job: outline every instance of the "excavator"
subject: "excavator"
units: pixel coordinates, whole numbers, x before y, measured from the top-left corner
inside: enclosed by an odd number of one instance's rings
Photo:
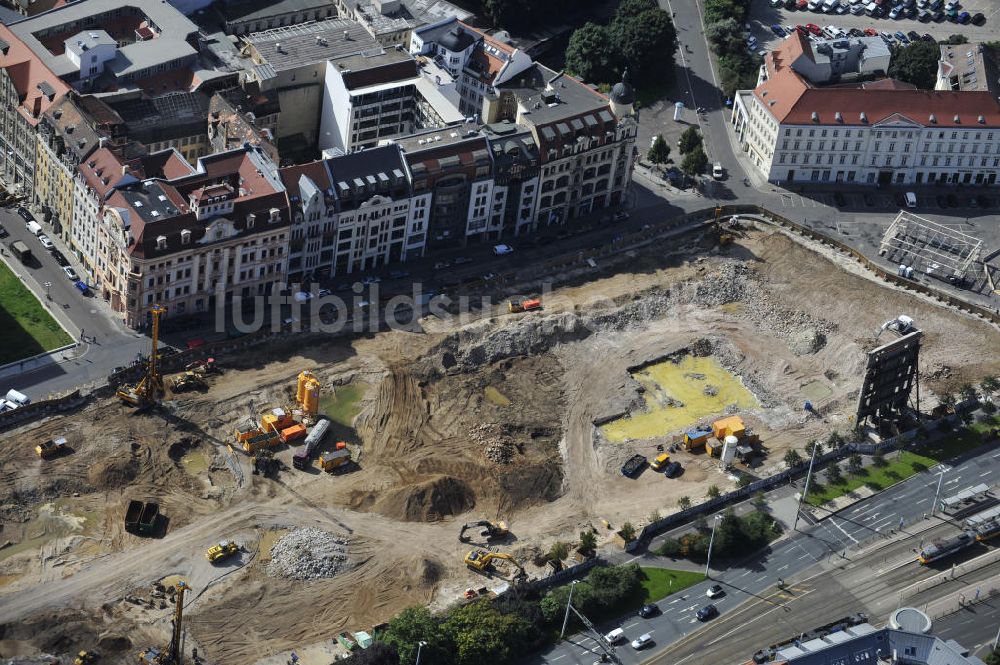
[[[476,522],[464,524],[461,529],[459,537],[460,542],[466,543],[471,541],[470,537],[466,536],[466,531],[472,529],[481,528],[485,529],[479,535],[487,540],[496,540],[504,538],[509,534],[507,523],[502,521],[493,522],[486,520],[481,520]]]
[[[519,582],[525,580],[527,576],[526,572],[521,564],[510,554],[495,552],[484,550],[472,550],[465,556],[464,561],[467,566],[473,570],[482,573],[488,573],[492,571],[494,560],[503,560],[511,562],[518,569],[513,579]]]
[[[138,655],[140,665],[181,665],[182,661],[181,645],[184,596],[189,589],[188,585],[182,580],[176,583],[175,608],[171,642],[165,651],[150,647],[142,651]]]
[[[166,308],[155,304],[151,309],[152,321],[151,349],[145,375],[135,386],[124,385],[118,389],[116,395],[125,404],[142,410],[152,407],[163,393],[164,389],[162,376],[158,367],[158,338],[160,317],[166,312]]]
[[[172,380],[171,384],[171,388],[174,393],[184,392],[196,390],[204,390],[208,388],[207,382],[195,371],[191,370],[179,375]]]

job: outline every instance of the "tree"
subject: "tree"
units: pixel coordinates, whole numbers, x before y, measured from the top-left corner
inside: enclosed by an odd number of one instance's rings
[[[852,453],[848,459],[848,469],[851,474],[856,475],[861,475],[863,468],[863,463],[861,455],[857,453]]]
[[[542,615],[547,622],[554,625],[562,620],[570,591],[570,584],[551,589],[542,599],[539,604]],[[593,610],[596,604],[594,588],[585,580],[574,586],[573,593],[573,606],[585,614]]]
[[[1000,665],[1000,649],[992,651],[983,658],[985,665]]]
[[[882,453],[878,452],[872,456],[872,461],[873,465],[877,468],[883,468],[889,464]]]
[[[767,505],[767,500],[765,495],[762,491],[758,491],[754,496],[753,500],[753,504],[756,510],[760,511],[764,511]]]
[[[940,50],[937,44],[921,40],[904,47],[893,47],[888,73],[889,77],[912,84],[921,90],[933,90],[936,82],[937,69],[940,56]]]
[[[968,43],[968,39],[965,35],[959,34],[952,34],[945,40],[939,43],[950,45],[959,45]]]
[[[674,70],[672,64],[677,45],[676,31],[670,16],[666,11],[657,8],[646,10],[634,15],[618,12],[609,28],[616,51],[621,59],[622,66],[627,65],[631,74],[637,82],[655,82],[657,86],[668,87],[673,84]]]
[[[588,555],[592,554],[596,551],[597,541],[596,536],[592,530],[588,529],[580,533],[579,544],[579,551],[584,554]]]
[[[647,11],[651,10],[655,10],[659,8],[655,0],[621,0],[618,5],[615,11],[615,20],[619,20],[638,16]]]
[[[680,554],[681,547],[678,540],[667,537],[658,548],[654,550],[654,553],[660,556],[675,558]]]
[[[431,615],[430,611],[425,607],[408,607],[391,619],[382,640],[395,648],[399,655],[400,662],[406,665],[414,663],[419,642],[424,641],[428,644],[422,648],[422,659],[426,657],[428,662],[452,663],[451,655],[453,647],[446,633],[442,630],[439,620]]]
[[[839,484],[844,480],[839,466],[835,460],[831,460],[826,468],[826,479],[832,484]]]
[[[702,138],[696,126],[692,125],[685,130],[681,135],[679,141],[679,148],[682,154],[686,155],[702,145]]]
[[[485,599],[452,609],[443,622],[442,627],[454,645],[453,660],[456,665],[479,665],[483,663],[509,663],[525,652],[533,634],[533,628],[524,617],[516,614],[502,614]],[[427,662],[437,663],[439,661],[428,658]]]
[[[681,164],[681,170],[686,174],[690,176],[697,175],[703,173],[708,163],[708,159],[700,146],[685,156]]]
[[[824,448],[822,443],[814,439],[808,442],[804,450],[806,457],[811,458],[813,454],[813,448],[817,449],[815,451],[816,456],[822,455],[824,451]]]
[[[569,548],[568,544],[557,540],[551,547],[547,555],[550,560],[559,561],[561,562],[567,560],[569,553]]]
[[[975,387],[970,383],[964,383],[959,389],[959,395],[963,401],[972,401],[976,400],[978,396]]]
[[[795,449],[790,449],[785,453],[783,460],[788,468],[792,468],[802,463],[802,457]]]
[[[608,28],[592,22],[587,22],[571,35],[565,54],[565,68],[586,82],[609,82],[614,78],[617,59]]]
[[[743,28],[735,18],[730,17],[721,21],[707,25],[705,31],[705,35],[715,48],[716,52],[721,55],[741,53],[745,50],[745,39],[743,33]]]
[[[683,496],[678,499],[678,507],[683,511],[688,509],[692,506],[691,499],[687,496]]]
[[[949,391],[942,394],[939,399],[939,404],[947,410],[952,410],[957,402],[956,396],[951,392]]]
[[[625,522],[622,526],[618,533],[627,543],[635,539],[636,534],[636,530],[634,526],[629,522]]]
[[[647,154],[647,159],[654,164],[661,164],[669,161],[670,151],[670,147],[664,139],[661,133],[654,140]]]
[[[844,442],[844,438],[837,430],[833,430],[828,437],[827,441],[827,445],[831,451],[842,446]]]
[[[721,491],[717,485],[713,484],[708,488],[707,493],[709,499],[713,499],[717,498],[721,495]]]
[[[981,391],[986,395],[991,396],[999,390],[1000,390],[1000,380],[995,376],[987,376],[982,379],[980,386]]]
[[[747,486],[753,482],[753,478],[747,474],[740,474],[737,479],[737,487],[742,488]]]
[[[340,662],[344,665],[399,665],[400,661],[397,652],[392,646],[381,641],[376,641],[370,645],[367,649],[356,650],[349,658]]]

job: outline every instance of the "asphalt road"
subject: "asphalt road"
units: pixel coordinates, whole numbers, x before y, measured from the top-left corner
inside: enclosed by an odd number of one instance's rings
[[[965,609],[934,621],[932,632],[940,638],[954,640],[968,649],[972,655],[983,658],[991,651],[1000,627],[1000,599],[993,598],[977,604],[969,606]]]
[[[727,589],[726,597],[713,601],[722,615],[704,630],[718,635],[721,626],[739,625],[748,620],[745,602],[774,604],[779,578],[791,581],[812,578],[801,594],[820,592],[816,598],[824,602],[833,589],[821,577],[830,571],[835,579],[841,566],[848,565],[859,572],[857,583],[846,583],[839,604],[819,605],[806,614],[781,612],[783,630],[806,630],[855,612],[888,613],[895,606],[892,592],[934,574],[956,562],[984,553],[987,547],[979,546],[935,565],[921,566],[915,562],[915,551],[923,543],[960,532],[959,526],[940,515],[923,519],[935,497],[939,473],[944,470],[941,499],[980,483],[992,485],[992,477],[1000,477],[1000,452],[987,451],[957,464],[936,466],[813,526],[801,520],[797,531],[778,542],[759,557],[713,571],[712,577]],[[708,602],[706,591],[713,582],[706,582],[658,602],[663,614],[647,620],[634,616],[598,626],[603,633],[621,625],[630,640],[643,633],[651,633],[656,644],[639,654],[625,644],[616,650],[623,663],[637,663],[653,655],[670,654],[657,662],[680,663],[678,641],[694,635],[691,653],[703,653],[709,632],[699,632],[703,627],[693,615]],[[594,638],[579,634],[527,662],[591,665],[600,653]],[[777,634],[769,641],[761,638],[757,647],[739,639],[739,653],[719,647],[720,652],[701,662],[732,663],[783,637]],[[857,553],[880,541],[888,543],[875,554],[857,561]],[[615,560],[665,565],[662,559],[623,556]],[[914,600],[924,602],[948,591],[945,585]],[[768,495],[769,501],[788,497],[789,488],[781,488]],[[889,533],[898,529],[901,517],[904,523],[902,533]]]

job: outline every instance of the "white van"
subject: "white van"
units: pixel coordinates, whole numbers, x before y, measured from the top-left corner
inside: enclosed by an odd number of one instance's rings
[[[722,164],[718,162],[713,164],[712,173],[712,177],[717,180],[723,179],[724,174],[724,170]]]
[[[24,394],[14,389],[10,389],[6,395],[5,400],[18,406],[27,406],[32,401]]]
[[[625,639],[625,637],[623,629],[619,627],[611,631],[603,637],[610,644],[614,645],[619,643]]]
[[[906,192],[905,196],[905,200],[907,207],[913,208],[917,207],[917,199],[915,193],[911,192]]]
[[[38,223],[37,221],[27,221],[26,224],[26,229],[30,232],[37,237],[41,235],[43,231],[42,227]]]

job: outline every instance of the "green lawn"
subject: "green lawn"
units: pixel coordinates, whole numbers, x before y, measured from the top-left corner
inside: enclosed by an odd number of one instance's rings
[[[0,261],[0,365],[27,358],[69,344],[72,340],[12,271]]]
[[[879,491],[929,468],[938,463],[936,459],[907,451],[902,451],[896,459],[887,458],[888,465],[881,468],[870,466],[864,468],[861,474],[856,476],[844,473],[844,481],[839,484],[818,484],[815,472],[807,502],[812,505],[816,506],[845,494],[864,485],[869,485],[874,491]],[[825,479],[825,474],[820,470],[819,477]]]
[[[657,568],[642,567],[641,570],[644,576],[642,583],[645,593],[644,603],[650,603],[655,602],[671,594],[685,589],[704,580],[704,574],[700,573]]]
[[[952,432],[941,434],[939,439],[926,443],[921,447],[921,451],[939,461],[947,460],[979,447],[983,444],[982,433],[991,428],[1000,425],[1000,416],[994,415],[990,421],[984,422],[974,422],[966,428],[956,425]]]

